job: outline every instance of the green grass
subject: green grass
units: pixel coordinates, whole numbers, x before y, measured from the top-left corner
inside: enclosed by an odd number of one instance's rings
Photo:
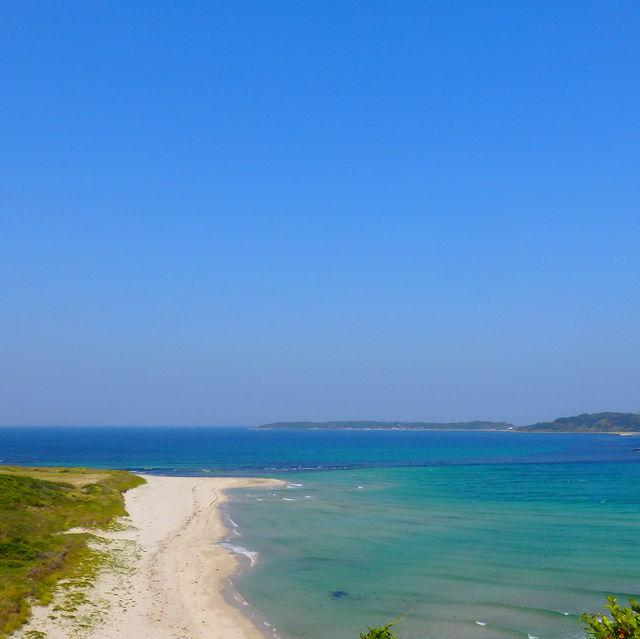
[[[88,528],[104,528],[117,516],[126,514],[122,492],[144,483],[143,479],[125,471],[100,471],[85,469],[68,469],[0,467],[0,638],[10,634],[29,617],[30,602],[48,603],[53,587],[60,578],[69,576],[86,564],[90,554],[87,545],[88,533],[59,534],[76,526]]]

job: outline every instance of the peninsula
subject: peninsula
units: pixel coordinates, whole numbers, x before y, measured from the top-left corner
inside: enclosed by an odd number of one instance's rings
[[[256,427],[256,429],[266,430],[285,429],[303,429],[307,430],[318,429],[341,430],[462,430],[507,430],[515,427],[505,422],[479,421],[442,423],[438,422],[366,421],[336,421],[320,422],[302,421],[300,422],[274,422]]]
[[[281,481],[257,478],[137,476],[127,472],[81,468],[33,468],[0,466],[0,637],[18,639],[82,637],[86,639],[116,639],[123,636],[150,639],[264,639],[266,633],[242,612],[242,600],[229,579],[245,564],[223,543],[229,533],[219,510],[227,500],[226,490],[237,487],[264,489],[281,485]]]
[[[491,431],[534,432],[597,433],[640,433],[640,413],[601,412],[599,413],[586,413],[570,417],[561,417],[549,422],[541,422],[524,426],[517,426],[503,421],[431,422],[375,421],[328,421],[324,422],[302,421],[288,421],[274,422],[255,427],[259,430],[418,430],[468,430]]]
[[[635,432],[640,433],[640,413],[599,412],[590,414],[586,413],[570,417],[560,417],[551,422],[542,422],[518,428],[519,431],[534,432],[566,432],[589,433],[630,433]]]

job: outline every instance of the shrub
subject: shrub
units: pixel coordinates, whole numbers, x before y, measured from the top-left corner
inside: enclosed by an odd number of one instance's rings
[[[585,612],[582,615],[582,619],[585,624],[584,629],[595,639],[640,639],[640,604],[634,599],[629,600],[630,607],[622,607],[617,604],[615,598],[610,596],[606,598],[610,603],[605,607],[610,610],[611,619],[601,612],[595,615],[590,615]]]
[[[411,609],[393,621],[380,628],[372,628],[368,627],[368,632],[365,634],[360,632],[360,639],[397,639],[397,637],[390,632],[390,627],[403,619],[414,611]]]
[[[390,623],[380,628],[368,628],[368,632],[366,634],[360,633],[360,639],[398,639],[391,632],[389,629],[393,623]]]

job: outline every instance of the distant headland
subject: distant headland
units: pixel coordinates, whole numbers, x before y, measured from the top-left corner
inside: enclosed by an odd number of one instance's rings
[[[531,425],[520,427],[516,430],[531,432],[570,432],[599,433],[640,432],[640,413],[600,412],[602,413],[586,413],[570,417],[560,417],[551,422],[542,422]]]
[[[413,422],[391,421],[337,421],[317,422],[307,421],[275,422],[255,427],[261,430],[407,430],[466,430],[489,431],[544,432],[609,433],[640,433],[640,413],[601,412],[601,413],[586,413],[570,417],[561,417],[549,422],[542,422],[525,426],[515,426],[506,422],[484,421],[454,422]]]
[[[478,421],[445,423],[431,422],[351,421],[338,421],[318,422],[302,421],[300,422],[275,422],[259,426],[258,429],[313,429],[352,430],[356,429],[365,430],[507,430],[514,427],[506,422]]]

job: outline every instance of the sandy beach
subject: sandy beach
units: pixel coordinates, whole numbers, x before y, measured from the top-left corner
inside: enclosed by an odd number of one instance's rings
[[[89,587],[84,588],[71,607],[64,602],[74,584],[62,584],[51,606],[34,606],[32,619],[15,634],[19,639],[39,636],[33,633],[45,633],[47,639],[67,639],[72,636],[87,639],[114,639],[118,638],[153,639],[264,639],[263,635],[254,623],[240,611],[242,601],[230,602],[229,578],[240,566],[238,556],[220,544],[228,534],[220,513],[220,507],[226,500],[225,489],[244,486],[254,488],[278,485],[278,481],[253,478],[192,478],[145,476],[147,483],[126,493],[126,506],[129,516],[120,520],[114,530],[101,534],[104,540],[97,543],[113,558]]]

